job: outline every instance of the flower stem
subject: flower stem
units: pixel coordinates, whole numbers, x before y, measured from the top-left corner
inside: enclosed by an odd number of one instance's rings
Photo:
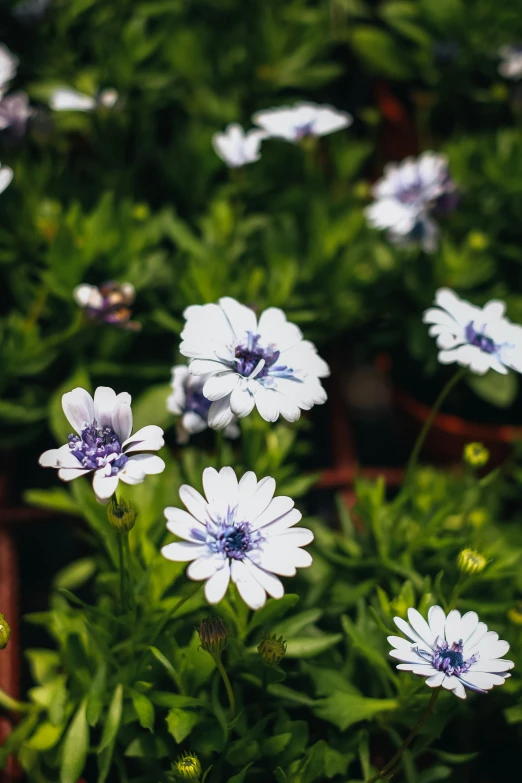
[[[217,470],[224,466],[224,435],[223,430],[216,430],[215,434],[216,450]]]
[[[126,561],[127,591],[127,600],[130,605],[126,608],[134,608],[135,606],[134,588],[133,584],[131,566],[131,555],[129,541],[129,531],[121,531],[121,537]]]
[[[123,539],[122,535],[117,535],[118,541],[119,564],[120,572],[120,595],[121,611],[123,615],[126,611],[127,601],[126,597],[125,580],[125,563]]]
[[[390,761],[377,773],[365,783],[376,783],[394,772],[395,768],[402,758],[404,752],[409,746],[424,724],[432,712],[440,692],[440,687],[433,690],[429,703],[417,722]]]
[[[225,685],[229,701],[230,706],[231,720],[235,717],[236,713],[236,706],[234,693],[232,687],[230,680],[221,660],[220,654],[211,654],[214,660]]]
[[[466,368],[461,368],[448,382],[442,389],[431,410],[417,439],[409,460],[406,471],[406,480],[412,477],[413,472],[417,466],[417,462],[428,433],[442,404],[451,391],[458,382],[463,377],[466,372]]]

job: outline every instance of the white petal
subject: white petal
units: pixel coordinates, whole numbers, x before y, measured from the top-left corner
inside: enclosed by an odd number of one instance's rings
[[[410,670],[412,664],[419,665],[424,664],[425,660],[416,652],[414,648],[412,648],[408,651],[401,649],[394,650],[390,651],[389,655],[394,658],[409,664],[406,670]]]
[[[477,613],[472,611],[470,611],[463,615],[461,622],[460,629],[461,638],[463,641],[463,645],[465,645],[478,626],[479,619]]]
[[[302,515],[299,510],[294,508],[273,522],[266,524],[263,533],[269,537],[279,535],[295,525],[302,519]],[[257,527],[257,520],[256,525]]]
[[[274,540],[278,546],[289,547],[301,547],[309,545],[314,539],[314,535],[312,531],[308,529],[299,527],[300,528],[292,528],[288,530],[283,534],[277,536]]]
[[[258,326],[259,334],[261,334],[264,344],[273,345],[277,346],[278,350],[282,352],[292,347],[298,343],[303,339],[302,333],[298,326],[292,323],[287,321],[284,311],[278,308],[270,307],[263,311],[260,317]]]
[[[461,699],[466,699],[466,691],[462,683],[460,682],[459,681],[457,685],[453,690],[454,695]]]
[[[425,641],[420,637],[406,621],[399,617],[394,617],[394,622],[403,633],[410,639],[417,644],[424,648],[426,645]]]
[[[236,516],[237,519],[246,519],[250,509],[253,496],[255,493],[257,486],[257,479],[256,474],[252,471],[247,471],[242,477],[239,482],[238,489],[238,506]]]
[[[442,608],[436,605],[431,607],[428,613],[428,621],[432,635],[434,640],[438,638],[443,642],[445,639],[445,626],[446,616]]]
[[[283,597],[284,593],[284,586],[277,576],[262,569],[250,562],[245,561],[245,564],[254,578],[272,598],[279,599]]]
[[[212,403],[209,410],[208,417],[208,423],[211,428],[218,430],[224,429],[226,427],[231,423],[234,415],[230,407],[230,395]]]
[[[225,561],[224,566],[213,575],[205,584],[205,594],[207,601],[211,604],[217,604],[223,599],[228,587],[230,579],[230,566],[228,561]]]
[[[158,474],[164,471],[165,467],[165,463],[158,455],[148,454],[140,454],[132,455],[118,475],[123,481],[127,481],[127,477],[138,478],[139,476],[154,475]],[[132,481],[127,483],[133,483]]]
[[[116,393],[111,387],[99,387],[95,390],[94,399],[94,415],[99,428],[108,427],[112,427],[112,414],[116,404]]]
[[[228,370],[223,372],[218,372],[207,380],[203,388],[203,394],[208,400],[215,401],[231,394],[240,382],[240,377],[234,370]]]
[[[284,551],[273,546],[266,546],[260,551],[253,550],[249,555],[250,560],[264,570],[282,576],[295,576],[296,572],[296,567],[292,559],[288,557],[288,552]]]
[[[221,484],[218,471],[212,467],[206,467],[203,472],[202,480],[204,492],[208,503],[211,504],[218,502],[221,497]]]
[[[251,521],[258,518],[267,508],[273,497],[276,487],[276,481],[271,477],[265,477],[258,483],[249,503],[243,503],[243,497],[241,494],[241,511],[246,521]]]
[[[109,500],[117,489],[119,481],[118,476],[104,476],[102,472],[99,470],[94,473],[93,480],[93,487],[96,497],[99,502],[103,503]]]
[[[507,671],[513,668],[514,664],[512,661],[498,658],[496,659],[484,660],[480,659],[470,667],[470,672],[490,672],[499,673]]]
[[[472,650],[478,649],[479,654],[481,659],[495,659],[503,657],[510,649],[510,644],[506,641],[493,638],[489,638],[489,632],[483,639],[477,647]]]
[[[290,497],[284,496],[280,496],[272,499],[266,509],[256,517],[252,522],[252,526],[254,529],[258,529],[278,519],[288,512],[292,510],[294,506],[294,502]]]
[[[235,472],[232,467],[227,466],[221,468],[219,475],[221,492],[221,496],[225,502],[225,510],[227,507],[232,508],[237,506],[239,497],[238,480]]]
[[[217,373],[230,370],[229,366],[219,359],[201,358],[196,358],[191,361],[189,368],[192,375],[198,376],[205,375],[211,376]]]
[[[62,396],[62,404],[63,410],[69,422],[76,432],[81,435],[82,431],[86,425],[91,425],[94,418],[94,407],[91,395],[80,386],[70,392],[66,393]]]
[[[158,450],[163,447],[164,443],[163,435],[163,431],[158,425],[147,425],[133,434],[124,441],[122,445],[123,450],[127,453],[139,450]],[[116,406],[118,411],[120,406]]]
[[[459,685],[459,680],[454,676],[446,676],[442,683],[442,687],[447,690],[454,690]]]
[[[230,406],[233,414],[241,418],[250,414],[255,404],[255,398],[249,390],[248,388],[242,388],[238,386],[232,391],[230,399]]]
[[[122,444],[131,434],[133,420],[131,406],[125,403],[117,403],[112,414],[112,426]]]
[[[58,111],[68,110],[73,111],[89,111],[95,108],[96,102],[94,98],[71,88],[65,87],[61,87],[55,89],[51,95],[49,103],[51,109]]]
[[[464,644],[464,648],[463,653],[466,659],[471,656],[472,653],[470,651],[474,649],[479,642],[483,639],[487,632],[487,626],[485,623],[479,622],[475,630],[467,640]]]
[[[430,687],[439,687],[442,683],[445,677],[444,671],[443,673],[438,671],[428,678],[424,683]]]
[[[260,609],[266,602],[266,591],[252,575],[243,562],[238,560],[233,560],[231,566],[231,575],[232,579],[236,585],[241,596],[245,602],[251,609],[256,610]]]
[[[224,297],[219,300],[219,304],[225,315],[236,338],[236,339],[242,339],[248,331],[253,334],[257,334],[257,321],[255,313],[251,308],[241,304],[231,297]]]
[[[182,562],[191,561],[209,554],[209,548],[205,545],[198,545],[183,541],[170,543],[161,548],[161,553],[166,559],[177,562]]]
[[[410,665],[406,670],[410,671],[416,675],[428,677],[432,676],[435,672],[434,668],[430,664],[422,663]],[[401,669],[405,666],[402,664],[397,665],[397,669]]]
[[[305,550],[298,548],[292,554],[293,561],[296,568],[306,568],[311,566],[313,562],[313,559],[310,553]]]
[[[465,683],[484,690],[488,690],[492,688],[496,685],[502,685],[506,678],[500,674],[472,671],[471,670],[461,676],[462,681]]]
[[[2,166],[0,169],[0,194],[4,192],[11,182],[13,178],[13,171],[10,167],[6,166]]]
[[[200,493],[196,490],[188,485],[182,485],[179,490],[179,495],[182,502],[191,514],[198,520],[204,524],[206,523],[208,517],[207,510],[207,503]]]
[[[279,399],[280,396],[275,389],[263,386],[259,384],[255,394],[255,404],[259,413],[265,421],[274,422],[278,419],[280,414]]]
[[[164,513],[167,520],[166,526],[169,531],[179,537],[195,543],[201,543],[205,540],[207,533],[206,528],[191,515],[187,512],[181,509],[173,507],[168,507],[164,509]]]
[[[459,642],[462,638],[461,633],[461,613],[457,610],[451,610],[446,619],[445,632],[446,640],[450,646],[455,642]]]
[[[66,468],[62,468],[58,470],[58,477],[62,480],[66,482],[74,480],[74,479],[92,472],[89,468],[89,470],[80,469],[80,470]]]
[[[413,608],[408,609],[408,617],[411,627],[424,642],[427,647],[432,647],[434,641],[434,637],[428,624],[419,612]]]
[[[196,581],[204,580],[209,578],[215,574],[220,569],[224,566],[225,559],[222,554],[212,554],[209,550],[205,556],[200,557],[192,562],[188,568],[186,573],[189,578]]]

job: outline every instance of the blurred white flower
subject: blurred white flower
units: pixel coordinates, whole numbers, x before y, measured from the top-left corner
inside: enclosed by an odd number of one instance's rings
[[[428,151],[421,154],[417,159],[407,158],[399,164],[389,164],[385,169],[383,177],[374,184],[372,191],[375,201],[364,210],[371,227],[388,230],[390,239],[400,244],[419,240],[426,252],[432,252],[436,249],[438,236],[438,227],[431,217],[432,209],[451,209],[456,199],[454,183],[449,174],[447,157]]]
[[[116,326],[135,331],[141,329],[141,323],[130,320],[132,313],[131,306],[135,298],[135,289],[131,283],[120,283],[113,281],[104,282],[100,287],[87,284],[80,284],[73,290],[73,296],[78,305],[82,308],[91,320]]]
[[[277,600],[283,596],[284,588],[278,576],[295,576],[297,568],[310,566],[313,558],[301,548],[311,543],[314,533],[304,528],[292,529],[302,517],[291,498],[284,496],[273,498],[277,483],[269,476],[258,482],[254,472],[246,472],[239,482],[232,467],[223,467],[219,473],[213,468],[206,468],[203,473],[204,497],[192,487],[183,484],[178,494],[189,512],[173,507],[165,508],[168,531],[184,540],[165,545],[161,550],[164,557],[175,562],[191,562],[186,575],[195,581],[206,580],[205,593],[208,603],[215,604],[222,600],[232,579],[245,603],[254,610],[261,608],[266,602],[267,593]]]
[[[57,468],[59,477],[66,482],[94,471],[93,488],[99,503],[106,503],[117,489],[119,480],[132,485],[142,483],[146,475],[161,473],[165,467],[164,461],[158,456],[142,452],[158,451],[164,444],[162,429],[155,425],[145,426],[132,435],[131,396],[125,392],[117,394],[110,387],[97,387],[93,398],[84,388],[77,388],[63,395],[62,406],[67,419],[76,433],[68,436],[68,443],[61,447],[44,452],[39,459],[40,466]]]
[[[306,137],[311,136],[317,137],[329,134],[350,126],[353,121],[351,115],[345,112],[339,111],[328,105],[322,105],[306,102],[300,102],[292,106],[284,106],[261,111],[253,115],[253,122],[264,130],[268,136],[285,139],[292,142],[297,142]]]
[[[59,87],[54,90],[50,97],[49,102],[50,108],[56,111],[82,111],[86,112],[94,110],[100,105],[108,108],[112,108],[118,99],[118,93],[113,89],[106,89],[102,91],[95,97],[91,96],[68,87]]]
[[[507,45],[500,48],[499,53],[501,61],[498,68],[499,72],[504,78],[516,80],[520,79],[522,76],[522,45]]]
[[[414,607],[408,610],[409,623],[398,617],[394,618],[395,623],[408,639],[394,636],[387,637],[393,648],[389,655],[405,663],[398,664],[397,669],[409,671],[426,678],[426,684],[430,687],[443,687],[462,699],[466,698],[466,688],[483,694],[496,685],[502,685],[509,676],[506,672],[514,666],[513,662],[502,658],[509,650],[509,643],[500,639],[497,633],[489,631],[487,625],[479,621],[478,615],[471,611],[462,616],[458,610],[451,610],[447,616],[440,606],[432,606],[428,613],[428,623]]]
[[[482,308],[475,306],[459,298],[451,289],[443,288],[436,291],[435,306],[424,312],[423,321],[430,324],[429,334],[436,339],[439,351],[438,358],[442,364],[456,363],[468,367],[477,374],[483,374],[492,369],[502,374],[507,374],[509,368],[522,373],[522,327],[514,324],[504,317],[505,304],[497,300],[491,300]]]
[[[13,178],[13,172],[11,168],[7,166],[2,166],[0,163],[0,194],[8,187],[11,182]]]
[[[260,146],[263,139],[268,138],[265,132],[255,129],[246,133],[240,125],[234,123],[228,125],[224,133],[217,133],[213,135],[212,142],[217,155],[230,167],[240,167],[248,163],[254,162],[260,159]]]
[[[16,74],[19,61],[17,57],[13,55],[10,51],[4,44],[0,44],[0,97],[3,96],[9,83]]]
[[[263,312],[258,320],[253,310],[228,297],[223,297],[218,304],[194,305],[185,310],[186,325],[182,333],[181,353],[191,359],[189,369],[192,374],[208,376],[203,388],[204,397],[212,401],[207,422],[213,429],[221,429],[230,424],[234,416],[241,418],[248,415],[255,407],[266,421],[276,421],[281,414],[287,421],[296,421],[302,412],[326,401],[326,394],[319,379],[329,375],[328,364],[318,356],[314,343],[304,340],[300,329],[294,324],[287,322],[284,312],[277,308],[269,308]]]
[[[29,105],[27,95],[21,91],[4,97],[0,97],[0,130],[11,128],[14,133],[19,136],[24,133],[27,121],[35,112]]]
[[[208,428],[208,414],[211,403],[203,394],[203,388],[208,376],[193,376],[186,365],[179,365],[172,368],[172,378],[171,382],[172,392],[167,399],[167,409],[172,413],[180,417],[177,430],[177,443],[186,444],[189,440],[190,435],[199,433]],[[238,437],[240,433],[235,419],[223,430],[226,437],[233,438]]]

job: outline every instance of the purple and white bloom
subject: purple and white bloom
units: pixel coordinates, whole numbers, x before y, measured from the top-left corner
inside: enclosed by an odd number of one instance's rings
[[[212,136],[212,143],[216,153],[228,166],[233,168],[242,166],[260,159],[260,148],[262,140],[267,138],[267,134],[263,131],[256,129],[251,130],[246,133],[239,124],[234,123],[227,126],[224,133],[217,133]]]
[[[13,79],[16,74],[19,61],[17,57],[13,55],[10,51],[4,44],[0,44],[0,97],[2,97],[6,91],[9,82]]]
[[[163,430],[155,425],[147,425],[132,435],[132,420],[131,397],[126,391],[117,395],[110,387],[97,387],[93,398],[85,389],[78,387],[62,396],[63,410],[75,433],[68,436],[68,443],[57,449],[48,450],[41,455],[39,462],[40,466],[57,468],[59,477],[66,482],[93,472],[93,488],[98,502],[106,504],[117,489],[119,481],[132,485],[142,483],[147,475],[162,473],[166,465],[160,457],[146,452],[158,451],[164,446]]]
[[[470,369],[475,373],[483,375],[490,369],[502,374],[507,374],[509,368],[522,373],[522,327],[511,323],[504,315],[506,306],[502,301],[492,300],[481,308],[461,299],[451,289],[443,288],[436,291],[435,306],[425,311],[422,320],[430,325],[429,334],[436,339],[439,350],[438,359],[442,364],[457,363]]]
[[[505,673],[514,667],[514,662],[502,658],[509,650],[509,642],[500,640],[497,633],[490,631],[485,623],[480,622],[477,614],[471,611],[462,616],[459,611],[453,610],[446,616],[441,606],[432,606],[428,613],[428,622],[414,607],[408,610],[409,623],[399,617],[394,618],[395,623],[407,639],[395,636],[388,637],[388,641],[394,649],[390,652],[391,656],[403,662],[397,668],[425,677],[428,687],[442,687],[453,692],[458,698],[466,699],[466,688],[483,694],[496,685],[502,685],[511,674]]]
[[[59,87],[54,90],[50,97],[49,102],[50,108],[56,111],[81,111],[86,112],[94,110],[100,105],[111,109],[115,104],[119,97],[117,91],[111,88],[103,90],[96,96],[88,95],[69,87]]]
[[[11,168],[7,166],[2,166],[0,163],[0,195],[8,187],[11,182],[13,178],[13,172]]]
[[[518,44],[519,45],[507,45],[500,48],[499,53],[501,60],[498,69],[499,73],[505,78],[515,80],[522,78],[522,45]]]
[[[261,111],[253,115],[253,122],[264,130],[269,137],[286,139],[291,142],[298,142],[307,137],[317,137],[324,136],[350,126],[353,121],[352,116],[345,112],[339,111],[328,105],[320,105],[309,102],[299,102],[292,106],[284,106]]]
[[[17,136],[21,136],[25,131],[27,120],[34,114],[34,110],[29,106],[27,95],[21,91],[8,96],[0,97],[0,130],[4,130],[10,127]]]
[[[177,444],[185,444],[189,441],[190,435],[199,433],[208,428],[208,413],[212,403],[203,395],[203,388],[208,376],[193,376],[186,365],[178,365],[172,368],[172,378],[171,382],[172,392],[167,399],[167,409],[172,413],[180,417],[177,429]],[[231,438],[237,438],[241,433],[234,417],[233,421],[224,430],[224,436]]]
[[[314,344],[304,339],[300,329],[294,324],[287,321],[283,310],[271,307],[264,311],[258,320],[254,311],[229,297],[223,297],[215,304],[189,306],[184,313],[186,323],[182,334],[181,353],[191,359],[189,369],[193,375],[208,376],[203,387],[203,395],[212,402],[208,416],[209,427],[221,430],[231,423],[234,416],[245,418],[255,407],[266,421],[276,421],[281,414],[287,421],[296,421],[303,411],[325,402],[327,395],[319,379],[329,375],[328,364],[318,355]]]
[[[215,604],[222,600],[232,579],[245,603],[255,611],[265,605],[267,594],[279,600],[284,594],[284,588],[278,576],[295,576],[296,569],[310,566],[313,558],[301,548],[311,543],[314,537],[311,530],[293,527],[302,517],[291,498],[283,496],[273,498],[277,484],[273,478],[267,477],[258,482],[255,473],[249,471],[238,481],[235,471],[230,467],[224,467],[218,472],[210,467],[203,471],[204,496],[188,485],[180,486],[179,496],[187,511],[172,506],[165,509],[168,530],[183,540],[165,545],[161,551],[165,558],[178,562],[191,562],[186,575],[196,581],[206,580],[205,593],[208,603]]]
[[[431,216],[432,210],[452,208],[455,197],[455,184],[449,175],[447,158],[443,155],[428,151],[421,154],[417,159],[407,158],[399,164],[388,164],[384,171],[384,176],[376,182],[371,191],[375,201],[365,209],[366,218],[372,227],[387,230],[390,240],[399,244],[407,244],[412,241],[420,241],[425,252],[432,252],[437,248],[438,226]]]
[[[78,305],[82,308],[90,319],[99,323],[104,323],[119,326],[126,329],[140,330],[141,326],[139,322],[130,321],[132,313],[131,307],[135,298],[135,289],[131,283],[118,283],[114,281],[108,281],[99,287],[87,284],[81,284],[74,289],[73,296]]]

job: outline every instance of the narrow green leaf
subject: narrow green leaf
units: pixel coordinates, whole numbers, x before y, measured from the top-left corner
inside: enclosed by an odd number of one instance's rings
[[[113,741],[103,751],[99,752],[98,759],[98,770],[99,770],[97,783],[105,783],[110,770],[115,746],[115,741]]]
[[[70,563],[56,574],[53,580],[53,588],[64,588],[70,590],[74,590],[81,586],[90,579],[95,572],[96,566],[94,558],[83,558],[74,562]]]
[[[343,637],[342,634],[325,634],[318,637],[308,637],[296,638],[288,640],[286,655],[287,658],[306,658],[313,657],[338,644]]]
[[[166,721],[169,733],[173,736],[176,742],[180,744],[187,738],[198,721],[198,715],[191,711],[178,708],[171,708],[167,714]]]
[[[249,632],[258,627],[267,626],[275,621],[275,619],[285,614],[293,608],[299,602],[299,596],[295,594],[288,594],[278,600],[274,599],[270,599],[263,608],[254,614],[250,622],[249,628]]]
[[[228,783],[244,783],[247,773],[253,762],[251,762],[246,766],[238,773],[232,777],[228,779]]]
[[[18,701],[10,696],[1,689],[0,690],[0,706],[6,709],[18,712],[22,712],[26,711],[31,708],[32,705],[28,703]]]
[[[394,699],[375,699],[342,692],[344,693],[335,693],[325,699],[321,699],[316,702],[315,713],[324,720],[330,721],[343,731],[353,724],[372,718],[377,714],[384,711],[392,711],[398,709],[398,702]]]
[[[122,713],[123,695],[123,687],[120,682],[116,687],[110,704],[105,725],[103,731],[101,741],[97,753],[100,754],[111,744],[116,737],[120,726]]]
[[[98,723],[105,695],[107,672],[107,664],[103,660],[99,665],[93,678],[88,699],[87,714],[87,719],[90,726],[93,727]]]
[[[89,748],[89,728],[86,717],[86,700],[84,700],[76,712],[69,726],[64,740],[60,776],[61,783],[76,783],[84,768]]]
[[[172,679],[175,684],[179,686],[178,678],[176,673],[171,663],[161,651],[155,647],[153,645],[149,648],[154,656],[163,667]]]
[[[155,714],[154,707],[150,699],[142,693],[133,689],[130,689],[130,693],[134,708],[138,717],[139,722],[142,727],[152,731],[154,726]]]

